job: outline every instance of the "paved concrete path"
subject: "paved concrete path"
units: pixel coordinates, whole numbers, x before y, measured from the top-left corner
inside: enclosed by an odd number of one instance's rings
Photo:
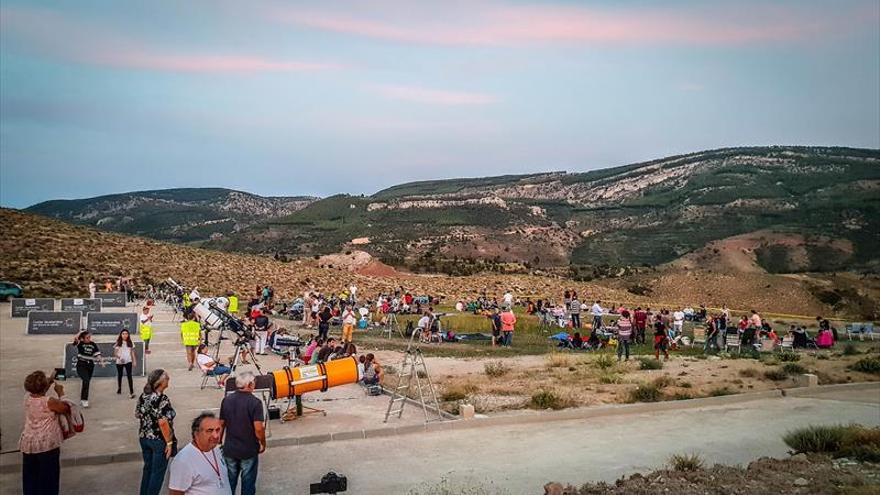
[[[661,467],[672,453],[698,453],[711,463],[744,464],[760,456],[785,456],[787,448],[780,438],[785,431],[802,425],[858,422],[867,425],[880,425],[880,388],[800,390],[784,398],[767,398],[723,405],[582,419],[450,430],[403,436],[275,448],[261,457],[258,494],[308,494],[308,483],[317,480],[330,469],[348,475],[350,494],[393,494],[418,493],[446,478],[455,486],[482,485],[491,493],[540,494],[543,483],[552,480],[576,484],[600,480],[612,481],[620,476]],[[136,493],[142,464],[133,462],[98,466],[65,467],[62,472],[62,491],[65,495]],[[3,474],[0,479],[3,494],[19,493],[19,474]]]

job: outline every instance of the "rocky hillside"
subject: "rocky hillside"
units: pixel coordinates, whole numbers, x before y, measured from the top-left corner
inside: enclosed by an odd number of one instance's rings
[[[876,318],[880,301],[880,277],[845,274],[829,276],[803,275],[794,276],[757,273],[738,275],[673,265],[599,282],[579,282],[559,277],[488,273],[464,277],[408,274],[396,272],[358,251],[315,259],[311,257],[282,262],[263,256],[222,252],[100,231],[14,210],[0,209],[0,280],[21,283],[27,296],[75,296],[84,294],[89,281],[129,275],[142,283],[156,283],[170,276],[185,284],[200,286],[207,295],[231,290],[248,295],[257,284],[272,284],[281,298],[291,299],[306,290],[339,291],[354,281],[367,297],[402,285],[417,294],[442,296],[449,302],[462,297],[474,297],[484,292],[498,297],[509,288],[518,296],[558,300],[564,287],[577,289],[584,299],[598,298],[608,302],[661,306],[706,304],[714,308],[725,304],[734,309],[758,308],[764,311],[803,315],[836,314],[865,319]]]
[[[189,286],[198,285],[204,294],[218,294],[231,290],[249,295],[257,284],[271,284],[282,299],[291,299],[306,290],[338,292],[355,282],[365,296],[374,296],[380,291],[387,292],[402,285],[417,294],[440,296],[450,300],[462,297],[474,297],[484,291],[499,297],[508,289],[523,297],[556,294],[560,280],[532,276],[506,275],[475,277],[416,276],[395,273],[393,277],[362,275],[351,271],[336,260],[320,262],[310,258],[281,262],[266,257],[222,252],[100,231],[10,209],[0,209],[0,279],[22,284],[27,296],[81,296],[86,290],[89,281],[128,276],[143,284],[160,282],[169,276]],[[583,290],[622,300],[628,296],[625,290],[582,284]]]
[[[74,200],[55,200],[45,202],[29,207],[27,211],[70,222],[97,227],[103,230],[140,235],[158,239],[189,243],[219,238],[269,218],[288,215],[307,206],[317,198],[306,197],[263,197],[248,193],[220,188],[191,188],[133,192]]]
[[[880,258],[880,150],[808,147],[757,147],[707,151],[585,173],[554,173],[418,182],[392,187],[365,198],[342,195],[320,200],[289,216],[265,221],[210,243],[215,248],[257,252],[280,251],[303,254],[336,252],[356,245],[390,264],[420,271],[447,271],[468,273],[488,268],[502,271],[509,263],[527,269],[569,266],[573,276],[588,278],[616,270],[660,265],[729,237],[760,231],[772,234],[774,241],[757,247],[757,265],[770,272],[838,270],[855,268],[877,270]],[[787,235],[795,236],[795,241],[778,240]]]

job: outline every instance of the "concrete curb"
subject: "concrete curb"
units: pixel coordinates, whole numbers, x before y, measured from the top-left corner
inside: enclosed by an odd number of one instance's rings
[[[516,415],[496,416],[466,420],[457,419],[441,422],[401,426],[390,425],[371,429],[364,429],[268,440],[268,447],[311,445],[334,441],[356,440],[430,432],[468,429],[485,427],[597,418],[615,415],[643,414],[660,411],[669,411],[743,403],[761,399],[791,397],[795,398],[840,391],[857,391],[880,390],[880,382],[863,382],[788,389],[777,389],[751,393],[663,402],[607,405],[595,407],[558,410],[532,411]],[[142,457],[139,451],[61,458],[61,465],[66,467],[140,461]],[[21,470],[20,454],[15,452],[15,460],[0,464],[0,474],[12,473]],[[3,455],[7,460],[13,453]]]

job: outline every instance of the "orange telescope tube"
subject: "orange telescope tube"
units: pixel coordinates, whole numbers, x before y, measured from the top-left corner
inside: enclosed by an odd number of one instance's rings
[[[359,379],[358,362],[353,356],[314,365],[302,366],[292,368],[286,367],[271,373],[274,379],[273,399],[293,397],[316,391],[325,391],[329,388],[352,383],[356,383]]]

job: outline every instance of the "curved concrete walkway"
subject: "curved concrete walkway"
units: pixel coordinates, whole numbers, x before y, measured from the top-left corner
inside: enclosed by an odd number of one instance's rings
[[[612,481],[620,476],[661,466],[672,453],[696,452],[711,463],[743,464],[761,456],[785,456],[787,449],[780,437],[788,429],[811,424],[857,423],[880,426],[880,384],[860,384],[852,386],[836,386],[771,393],[613,408],[605,411],[576,410],[487,421],[477,420],[432,428],[424,432],[300,445],[272,446],[261,458],[258,494],[308,494],[308,483],[316,481],[330,469],[349,476],[349,493],[366,494],[416,493],[447,478],[455,486],[483,485],[491,493],[542,493],[541,486],[550,480],[576,484],[599,480]],[[68,466],[62,469],[62,492],[69,495],[85,494],[94,495],[136,492],[141,468],[140,462],[122,462],[100,466]],[[20,493],[19,473],[0,474],[2,494]]]

